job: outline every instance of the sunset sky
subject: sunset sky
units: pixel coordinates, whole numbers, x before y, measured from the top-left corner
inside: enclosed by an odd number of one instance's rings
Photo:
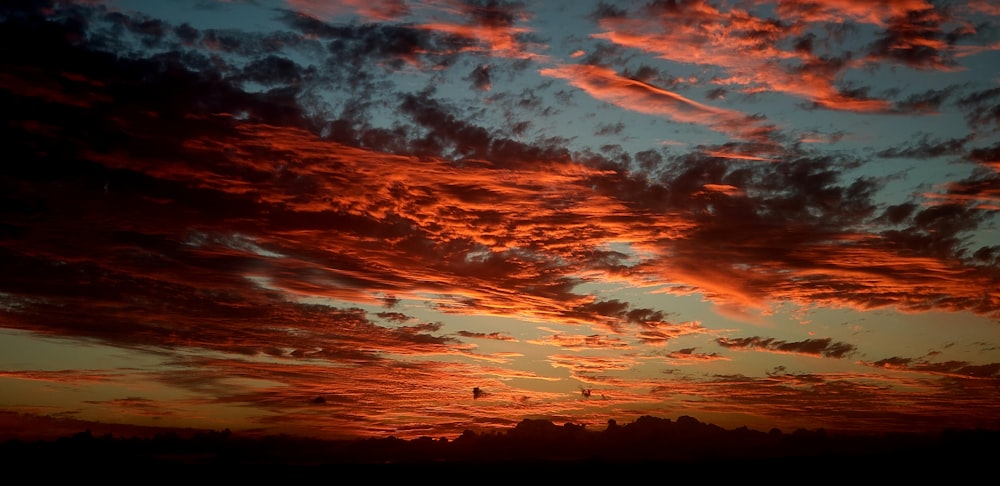
[[[911,431],[1000,426],[1000,5],[989,0],[426,1],[322,0],[17,0],[0,5],[0,99],[4,149],[0,171],[0,435],[59,433],[59,420],[303,435],[323,437],[456,437],[464,431],[507,429],[528,417],[603,429],[608,420],[689,416],[728,428]]]

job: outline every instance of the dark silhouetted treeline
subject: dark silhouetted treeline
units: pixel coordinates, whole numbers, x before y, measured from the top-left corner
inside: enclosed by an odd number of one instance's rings
[[[409,440],[392,437],[349,440],[327,440],[283,435],[244,437],[226,430],[196,433],[185,437],[172,432],[148,437],[97,436],[88,430],[55,440],[26,441],[13,439],[0,444],[0,462],[8,466],[43,465],[73,465],[85,467],[122,466],[150,466],[161,470],[174,465],[246,466],[253,465],[331,467],[341,471],[364,466],[373,470],[406,469],[471,471],[521,471],[531,468],[559,467],[574,471],[578,478],[588,471],[622,468],[626,470],[698,471],[732,475],[762,467],[835,472],[845,467],[869,467],[881,472],[905,470],[915,473],[929,468],[965,471],[993,464],[1000,449],[1000,430],[948,430],[935,434],[831,434],[822,429],[761,432],[744,427],[728,430],[684,415],[675,420],[645,416],[622,426],[611,420],[605,430],[594,431],[577,424],[554,425],[551,421],[526,419],[507,432],[466,432],[454,439],[425,437]]]

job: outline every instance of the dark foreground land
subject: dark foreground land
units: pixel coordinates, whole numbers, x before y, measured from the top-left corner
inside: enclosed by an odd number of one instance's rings
[[[280,473],[287,482],[300,472],[311,476],[415,479],[419,477],[468,482],[556,475],[565,480],[590,480],[635,477],[668,479],[766,479],[771,482],[830,481],[860,479],[924,479],[945,474],[950,481],[993,473],[1000,456],[1000,430],[948,430],[935,434],[842,435],[801,429],[789,434],[774,430],[765,433],[744,428],[727,430],[683,416],[675,421],[646,416],[622,427],[611,422],[606,430],[592,431],[573,424],[558,426],[543,420],[525,420],[505,433],[478,434],[468,431],[454,440],[427,438],[408,440],[393,438],[334,441],[287,436],[239,437],[229,431],[200,433],[185,437],[173,433],[147,437],[96,436],[89,431],[50,441],[8,440],[0,445],[0,464],[5,470],[72,471],[81,474],[137,468],[161,478],[171,474],[188,475],[193,471],[221,473],[230,479],[264,480],[267,473]]]

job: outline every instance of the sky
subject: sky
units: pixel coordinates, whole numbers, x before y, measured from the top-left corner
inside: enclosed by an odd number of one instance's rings
[[[1000,427],[1000,6],[986,0],[826,0],[558,1],[18,0],[0,5],[0,96],[4,110],[0,191],[0,431],[12,436],[64,432],[60,424],[177,427],[322,437],[456,437],[463,432],[508,429],[527,417],[602,429],[609,420],[689,416],[727,428],[885,432]]]

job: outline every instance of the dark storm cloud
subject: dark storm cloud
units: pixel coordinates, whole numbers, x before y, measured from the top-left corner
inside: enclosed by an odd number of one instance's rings
[[[789,342],[772,338],[763,338],[755,336],[743,338],[717,338],[716,343],[724,347],[734,349],[756,349],[773,352],[814,355],[832,358],[843,358],[852,354],[856,351],[856,347],[851,344],[840,342],[834,342],[831,338],[811,339],[795,342]]]

